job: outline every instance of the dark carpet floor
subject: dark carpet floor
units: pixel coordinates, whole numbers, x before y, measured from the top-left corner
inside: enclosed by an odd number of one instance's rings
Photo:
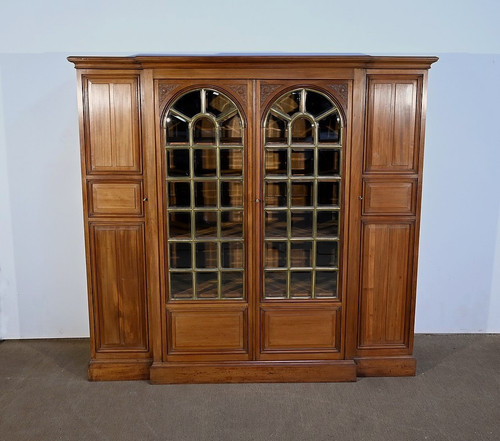
[[[218,440],[282,440],[347,441],[464,440],[469,441],[500,440],[500,335],[416,335],[415,352],[418,362],[417,376],[409,378],[361,378],[355,383],[176,385],[150,385],[147,381],[125,382],[87,382],[86,369],[89,353],[87,340],[39,340],[5,341],[0,344],[0,441],[111,440],[170,440],[175,441]]]

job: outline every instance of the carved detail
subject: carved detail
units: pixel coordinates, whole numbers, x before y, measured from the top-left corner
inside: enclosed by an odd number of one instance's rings
[[[261,104],[265,102],[270,94],[271,94],[276,90],[282,86],[278,84],[261,84],[260,91]]]
[[[159,89],[159,97],[161,103],[169,93],[173,90],[178,87],[178,84],[160,84]]]
[[[333,91],[336,97],[340,100],[342,105],[345,107],[347,106],[348,96],[348,85],[345,83],[337,83],[333,84],[328,85]]]
[[[234,92],[239,96],[242,103],[246,105],[247,105],[247,86],[242,84],[236,85],[227,85],[226,87]]]

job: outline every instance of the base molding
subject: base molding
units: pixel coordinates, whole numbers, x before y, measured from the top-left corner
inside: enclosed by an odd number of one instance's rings
[[[111,381],[144,380],[148,380],[150,376],[150,369],[152,361],[148,359],[144,360],[122,360],[104,361],[90,360],[88,368],[88,379],[91,381]]]
[[[354,358],[357,368],[357,375],[361,377],[387,377],[410,376],[415,376],[416,372],[416,359],[412,356],[403,356],[399,357],[380,357]]]
[[[191,363],[155,363],[151,366],[150,375],[151,382],[155,384],[183,384],[206,383],[269,383],[292,382],[339,382],[356,381],[356,364],[351,360],[342,360],[338,361],[312,361],[302,362],[298,361],[270,362],[259,361],[212,363],[207,362]]]

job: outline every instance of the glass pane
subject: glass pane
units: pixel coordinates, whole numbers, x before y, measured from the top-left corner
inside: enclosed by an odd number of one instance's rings
[[[287,267],[287,242],[265,242],[265,264],[266,268]]]
[[[207,106],[206,111],[213,114],[216,117],[223,113],[225,113],[236,107],[232,104],[230,100],[223,95],[216,91],[212,90],[206,90],[206,100]]]
[[[227,243],[221,243],[222,265],[223,268],[243,268],[243,244],[240,242],[227,242]]]
[[[201,99],[200,90],[195,90],[197,91],[190,92],[186,94],[180,98],[174,103],[173,108],[190,118],[201,112]]]
[[[194,152],[194,172],[195,176],[216,176],[217,157],[217,153],[216,149],[195,149]]]
[[[195,205],[198,207],[215,207],[217,204],[217,185],[216,181],[204,181],[200,182],[195,182]]]
[[[287,213],[282,211],[278,212],[271,212],[265,211],[265,238],[278,237],[287,237]]]
[[[292,191],[291,202],[292,206],[311,206],[313,202],[313,182],[292,182]]]
[[[243,168],[243,161],[242,150],[238,149],[220,149],[220,171],[221,175],[226,175],[241,176]]]
[[[166,151],[167,161],[167,173],[169,177],[185,177],[190,175],[189,158],[189,150],[185,149],[171,149]]]
[[[208,118],[200,118],[194,123],[193,130],[193,140],[194,144],[211,144],[215,145],[216,131],[214,122]]]
[[[174,299],[191,299],[193,295],[193,281],[191,273],[180,273],[170,272],[170,297]]]
[[[243,235],[243,212],[239,211],[221,211],[221,236],[227,238],[241,238]]]
[[[176,207],[183,208],[190,207],[190,184],[186,182],[168,182],[168,203],[169,207]]]
[[[271,207],[287,207],[287,186],[286,182],[267,182],[265,186],[265,205]]]
[[[221,272],[221,284],[222,292],[221,294],[223,298],[243,298],[244,294],[243,285],[243,272],[240,271],[236,272]]]
[[[313,128],[311,123],[312,122],[305,118],[298,118],[293,122],[292,127],[292,143],[307,143],[309,144],[313,142]]]
[[[313,213],[310,211],[303,211],[295,212],[295,211],[291,213],[291,237],[313,237]]]
[[[218,266],[217,261],[218,263],[217,255],[218,247],[216,242],[204,242],[196,243],[196,267],[204,269],[205,268],[217,268]]]
[[[169,266],[172,268],[192,268],[191,253],[191,243],[170,243],[170,253]]]
[[[299,111],[300,102],[301,98],[301,90],[297,91],[294,91],[284,96],[277,101],[273,107],[290,116]]]
[[[190,238],[191,234],[191,214],[183,212],[170,212],[168,218],[169,236],[172,238]]]
[[[336,111],[319,121],[318,136],[318,143],[340,143],[341,121],[338,111]]]
[[[337,297],[337,271],[317,271],[316,276],[315,297]]]
[[[334,241],[328,242],[317,242],[316,261],[316,267],[336,267],[338,263],[338,242]]]
[[[266,149],[265,156],[265,171],[266,175],[287,175],[287,149],[272,150]]]
[[[196,286],[197,298],[203,299],[204,298],[218,298],[218,276],[217,272],[197,272],[196,275]]]
[[[242,139],[242,127],[240,119],[238,115],[234,115],[234,116],[220,123],[220,144],[232,144],[241,145]]]
[[[313,175],[314,171],[314,149],[304,149],[298,150],[293,148],[291,153],[292,161],[292,175],[303,176],[309,176]]]
[[[307,271],[303,271],[299,272],[291,272],[290,291],[290,297],[294,298],[301,297],[310,298],[312,295],[312,281],[311,272]]]
[[[229,181],[225,182],[221,182],[221,205],[224,207],[243,207],[243,186],[241,182],[237,181]]]
[[[290,258],[292,267],[312,267],[312,242],[291,242],[291,253]]]
[[[286,127],[286,122],[274,115],[270,114],[267,121],[266,126],[266,130],[265,134],[267,143],[280,143],[287,144]]]
[[[338,211],[317,211],[317,236],[324,237],[337,237],[339,233],[339,224],[338,226],[339,215]]]
[[[323,176],[336,176],[340,175],[340,165],[341,157],[340,150],[336,149],[319,149],[318,154],[318,175]]]
[[[287,272],[283,271],[277,272],[265,272],[265,298],[286,298],[287,294]]]
[[[318,206],[338,206],[339,202],[339,182],[318,182]]]
[[[306,91],[306,111],[315,117],[319,116],[332,108],[333,106],[330,100],[325,96],[319,93],[311,91]]]
[[[200,238],[217,238],[217,212],[195,212],[195,237]]]
[[[189,144],[189,137],[188,122],[181,117],[170,113],[166,119],[166,140],[168,144]]]

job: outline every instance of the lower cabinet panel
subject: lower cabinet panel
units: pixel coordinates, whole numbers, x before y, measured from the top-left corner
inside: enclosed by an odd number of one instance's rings
[[[93,294],[95,323],[94,327],[97,352],[104,351],[148,351],[146,291],[145,280],[144,231],[142,224],[132,225],[103,225],[93,224],[90,228],[94,264],[92,268],[93,276]]]
[[[412,247],[414,226],[412,222],[400,223],[363,223],[361,260],[362,271],[359,316],[358,349],[396,348],[407,348],[409,343],[409,319],[411,304],[411,261],[410,251]]]

